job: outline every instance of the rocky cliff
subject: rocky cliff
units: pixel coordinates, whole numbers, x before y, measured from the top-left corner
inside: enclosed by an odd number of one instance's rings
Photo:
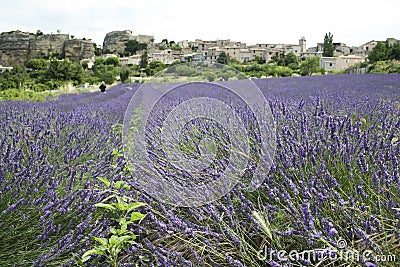
[[[125,44],[127,41],[136,39],[136,37],[132,35],[132,31],[126,30],[124,31],[114,31],[107,33],[104,39],[103,46],[103,53],[123,53],[125,49]]]
[[[37,36],[33,34],[30,34],[31,38],[30,38],[28,58],[38,58],[47,57],[51,55],[58,57],[63,55],[64,44],[69,40],[69,34],[61,34],[41,35]]]
[[[4,32],[0,34],[0,65],[7,66],[13,66],[19,64],[23,64],[28,60],[32,58],[46,58],[52,56],[76,60],[94,57],[94,51],[93,42],[89,40],[75,39],[70,39],[69,34],[51,34],[39,35],[31,33],[18,31],[14,31],[12,32]]]
[[[30,39],[31,37],[29,33],[27,33],[16,31],[17,32],[3,33],[0,36],[0,65],[6,66],[10,66],[18,64],[22,64],[28,60],[29,49]]]
[[[77,60],[91,58],[94,56],[95,48],[94,50],[93,42],[89,40],[75,39],[71,39],[66,42],[64,48],[64,52],[65,58],[68,58],[72,60]]]

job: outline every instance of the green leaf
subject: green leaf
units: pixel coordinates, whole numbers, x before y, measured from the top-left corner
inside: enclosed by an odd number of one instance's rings
[[[120,151],[114,150],[112,153],[112,155],[118,157],[122,157],[123,155],[124,154]]]
[[[144,261],[150,261],[150,259],[145,256],[139,255],[139,259],[143,260]]]
[[[130,220],[131,222],[135,221],[140,220],[145,217],[145,215],[139,212],[134,212],[131,214],[131,218]]]
[[[133,233],[131,231],[131,234],[132,240],[135,240],[137,236]],[[134,242],[135,241],[128,241],[130,242]]]
[[[128,206],[128,205],[123,198],[122,198],[118,196],[116,196],[118,203],[115,203],[115,205],[119,210],[123,211],[127,210]]]
[[[107,187],[110,187],[111,184],[112,183],[105,178],[103,177],[98,177],[98,179],[104,183]]]
[[[120,211],[124,211],[127,210],[127,204],[125,203],[115,203],[115,205],[114,203],[115,207],[117,207]]]
[[[106,253],[100,250],[96,249],[92,249],[87,251],[82,255],[82,262],[85,262],[89,260],[92,255],[102,255],[106,256]]]
[[[126,229],[118,229],[117,232],[118,235],[121,236],[127,234],[125,233],[129,233],[132,232]]]
[[[126,231],[127,229],[128,224],[126,223],[126,219],[125,222],[121,223],[121,231]]]
[[[126,218],[122,217],[115,220],[116,221],[121,225],[124,224],[126,224]]]
[[[121,188],[121,186],[122,186],[126,183],[123,181],[118,181],[116,182],[115,183],[115,187],[117,190]]]
[[[256,220],[257,221],[260,223],[261,227],[261,228],[266,234],[269,238],[271,241],[272,239],[272,235],[269,222],[267,218],[258,212],[256,211],[252,211],[252,214]]]
[[[113,227],[111,227],[110,232],[110,233],[115,234],[117,234],[117,230]]]
[[[109,239],[109,243],[111,246],[116,245],[114,246],[119,246],[121,243],[118,236],[116,235],[112,235]]]
[[[111,210],[115,210],[115,207],[109,204],[103,203],[96,203],[95,206],[101,208],[105,208]]]
[[[112,164],[110,165],[112,169],[116,169],[118,166],[118,164]]]
[[[139,202],[136,202],[128,204],[128,206],[127,213],[131,212],[131,211],[140,207],[146,206],[148,204],[140,202]]]
[[[121,236],[118,238],[121,244],[124,243],[129,240],[133,238],[132,237],[131,235],[123,235],[125,236]]]
[[[95,237],[93,238],[103,246],[107,247],[108,243],[108,239],[104,238]]]

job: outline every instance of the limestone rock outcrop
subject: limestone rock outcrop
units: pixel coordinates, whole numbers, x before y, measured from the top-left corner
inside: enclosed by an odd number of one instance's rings
[[[77,39],[71,39],[69,34],[35,34],[27,32],[15,31],[10,32],[4,32],[0,34],[0,65],[7,66],[11,66],[24,64],[28,60],[32,58],[50,58],[48,57],[64,58],[73,60],[77,60],[94,57],[95,49],[91,40]]]
[[[119,53],[123,53],[125,49],[125,43],[130,40],[135,40],[136,38],[137,37],[133,36],[132,31],[126,30],[124,31],[114,31],[107,33],[104,39],[103,46],[103,53],[114,53],[118,54]]]

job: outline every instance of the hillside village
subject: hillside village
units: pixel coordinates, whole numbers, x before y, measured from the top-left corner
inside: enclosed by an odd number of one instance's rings
[[[366,60],[370,51],[377,45],[378,41],[373,40],[359,46],[350,47],[341,42],[334,43],[334,57],[323,57],[323,43],[317,43],[316,46],[307,47],[306,38],[302,36],[296,44],[272,44],[266,43],[251,45],[238,41],[228,40],[213,40],[209,41],[198,39],[192,41],[186,40],[175,42],[164,39],[161,43],[154,43],[154,36],[148,35],[135,35],[129,30],[108,32],[104,39],[103,46],[96,49],[96,45],[89,39],[75,39],[73,35],[59,33],[47,35],[40,32],[35,34],[18,31],[4,33],[0,34],[0,71],[11,69],[14,64],[22,64],[31,58],[57,56],[73,60],[87,61],[91,67],[97,57],[118,57],[121,66],[138,65],[143,51],[138,51],[133,55],[125,55],[125,44],[131,40],[147,44],[148,62],[161,62],[165,64],[170,64],[174,62],[205,61],[215,62],[221,53],[225,51],[228,61],[242,63],[247,63],[256,60],[261,60],[267,63],[275,57],[292,52],[297,56],[300,61],[308,57],[320,57],[320,67],[328,71],[341,71]],[[400,43],[397,39],[390,38],[386,40],[389,44]]]
[[[103,51],[111,51],[115,53],[114,55],[104,54],[103,57],[114,56],[118,56],[123,50],[124,41],[137,38],[138,42],[146,42],[150,45],[148,51],[149,62],[156,61],[166,64],[170,64],[176,61],[186,62],[191,61],[208,61],[215,62],[221,52],[225,52],[229,61],[233,60],[240,63],[246,63],[254,61],[258,58],[267,63],[275,57],[292,52],[297,56],[300,61],[305,58],[316,56],[320,58],[320,67],[328,71],[341,71],[366,60],[370,51],[376,46],[379,41],[373,40],[359,46],[350,47],[343,43],[333,43],[335,48],[334,57],[323,57],[323,43],[317,43],[315,46],[307,48],[306,37],[301,37],[297,44],[271,44],[265,43],[252,45],[248,45],[239,41],[225,40],[219,40],[207,41],[199,39],[192,41],[184,40],[173,44],[182,49],[171,49],[171,44],[166,42],[156,43],[149,42],[155,37],[145,35],[133,36],[131,31],[119,31],[108,34],[125,36],[122,42],[117,42],[110,46],[109,42],[104,43]],[[141,54],[139,50],[138,54],[127,57],[120,57],[120,61],[121,65],[139,65]],[[387,38],[388,44],[400,43],[399,39]],[[105,40],[108,40],[107,35]]]

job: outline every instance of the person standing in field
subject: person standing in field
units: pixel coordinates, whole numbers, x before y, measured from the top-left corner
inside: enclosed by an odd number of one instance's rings
[[[102,93],[103,91],[105,93],[106,85],[103,80],[101,84],[99,87]]]

